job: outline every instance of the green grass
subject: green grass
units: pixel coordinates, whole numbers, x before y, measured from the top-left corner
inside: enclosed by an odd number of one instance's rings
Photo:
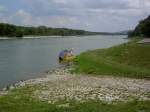
[[[121,76],[125,77],[142,78],[150,78],[150,45],[147,45],[137,44],[135,40],[134,42],[133,39],[131,42],[117,46],[106,49],[99,49],[82,53],[77,57],[77,62],[74,68],[75,68],[74,72],[90,74],[105,75]]]
[[[27,88],[18,89],[11,91],[8,95],[4,96],[0,96],[0,112],[150,112],[150,101],[137,101],[123,102],[115,102],[110,104],[99,101],[89,101],[82,103],[74,101],[61,101],[54,104],[48,104],[47,102],[41,101],[38,100],[31,97],[31,94],[33,90],[34,92],[34,88],[26,87]],[[69,107],[59,107],[58,105],[64,104],[68,103],[69,103]]]

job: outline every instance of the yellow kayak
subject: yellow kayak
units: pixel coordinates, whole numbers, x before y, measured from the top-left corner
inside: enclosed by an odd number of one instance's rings
[[[73,61],[74,58],[75,60],[75,56],[67,56],[63,58],[63,61]]]

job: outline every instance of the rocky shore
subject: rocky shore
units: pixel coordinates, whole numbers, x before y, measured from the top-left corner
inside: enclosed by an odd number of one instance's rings
[[[21,88],[26,86],[31,87],[35,87],[34,91],[32,92],[32,96],[33,98],[37,98],[42,101],[46,101],[50,103],[52,103],[56,102],[60,100],[68,100],[66,101],[73,100],[80,101],[82,102],[88,100],[99,100],[107,102],[118,101],[127,101],[136,99],[139,100],[150,100],[150,82],[149,80],[139,79],[134,79],[117,77],[105,76],[99,76],[80,74],[71,74],[69,71],[70,68],[59,68],[57,69],[48,71],[46,76],[44,76],[40,78],[32,79],[24,81],[17,83],[13,86],[10,86],[8,89],[4,88],[0,93],[0,95],[4,95],[8,94],[8,90],[9,91],[16,88]]]

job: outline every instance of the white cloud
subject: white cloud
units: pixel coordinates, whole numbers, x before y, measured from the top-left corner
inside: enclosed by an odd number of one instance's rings
[[[19,9],[16,13],[11,15],[7,17],[1,18],[0,16],[0,20],[2,20],[3,18],[3,23],[5,19],[5,22],[7,22],[19,25],[25,25],[29,26],[33,25],[34,26],[38,26],[43,25],[53,27],[71,27],[69,28],[76,26],[76,25],[78,22],[77,18],[76,17],[66,16],[56,16],[56,15],[54,16],[52,15],[36,17],[31,15],[30,13],[25,11],[21,9]]]
[[[67,1],[65,0],[54,0],[55,3],[62,4],[67,4]]]
[[[61,27],[78,28],[87,30],[98,31],[113,31],[124,30],[132,28],[134,28],[138,21],[144,18],[150,14],[150,0],[22,0],[24,3],[24,7],[19,8],[17,9],[19,10],[14,12],[9,15],[3,14],[2,16],[0,13],[0,21],[4,20],[13,23],[23,25],[44,25],[52,27]],[[0,4],[0,6],[0,12],[2,9]]]
[[[20,25],[18,24],[23,25],[27,25],[32,24],[33,19],[30,13],[27,12],[21,9],[19,9],[16,13],[9,16],[8,19],[9,22],[14,23]]]
[[[0,12],[6,11],[6,7],[2,5],[0,5]]]

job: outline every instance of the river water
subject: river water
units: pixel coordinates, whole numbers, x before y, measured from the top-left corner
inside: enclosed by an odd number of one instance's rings
[[[74,54],[78,54],[84,51],[89,50],[100,48],[106,48],[123,43],[127,42],[126,36],[108,36],[99,35],[95,36],[83,36],[53,37],[44,38],[28,39],[18,39],[0,40],[0,88],[1,88],[21,80],[24,80],[41,76],[41,72],[42,73],[50,69],[57,67],[61,66],[58,62],[57,58],[59,51],[60,51],[67,48],[73,48],[75,49]]]

